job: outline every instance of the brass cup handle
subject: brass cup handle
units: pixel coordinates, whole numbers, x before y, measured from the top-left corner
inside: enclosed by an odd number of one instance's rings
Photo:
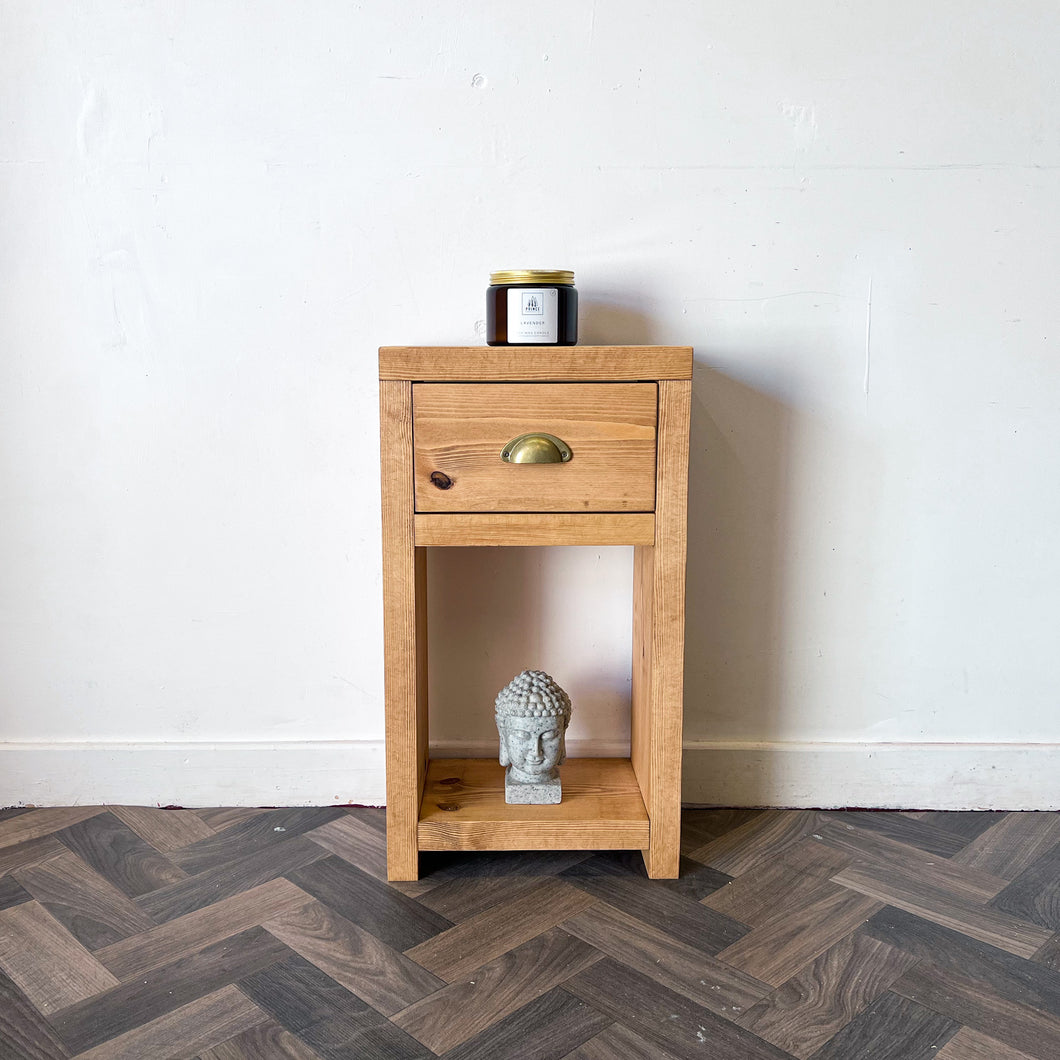
[[[501,459],[506,462],[535,464],[567,462],[571,460],[572,452],[569,446],[558,437],[543,433],[529,433],[517,437],[506,444],[501,453]]]

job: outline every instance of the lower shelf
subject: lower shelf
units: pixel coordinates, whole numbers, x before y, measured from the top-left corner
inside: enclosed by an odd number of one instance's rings
[[[646,849],[649,843],[649,818],[629,759],[588,758],[567,760],[561,767],[562,801],[556,805],[507,805],[504,800],[504,770],[495,759],[436,759],[429,762],[418,826],[418,849],[432,851],[489,850]]]

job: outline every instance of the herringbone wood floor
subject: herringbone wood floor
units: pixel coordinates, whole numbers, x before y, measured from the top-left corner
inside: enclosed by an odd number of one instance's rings
[[[696,1057],[711,1060],[1011,1060],[1060,1058],[1060,817],[1051,813],[903,813],[711,810],[686,812],[681,879],[647,881],[637,855],[580,853],[425,855],[421,882],[386,884],[383,812],[365,809],[178,810],[82,807],[0,811],[0,1056],[3,1060],[200,1058],[204,1060],[330,1060],[445,1056],[449,1060],[630,1060]]]

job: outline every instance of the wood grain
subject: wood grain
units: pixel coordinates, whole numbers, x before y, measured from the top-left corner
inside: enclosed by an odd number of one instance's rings
[[[689,856],[735,877],[742,875],[761,863],[781,855],[788,848],[794,846],[813,834],[820,824],[820,813],[812,810],[800,811],[771,810],[759,813],[739,826],[709,841],[701,847],[690,852]]]
[[[67,1060],[69,1055],[38,1010],[8,976],[0,971],[0,1056],[12,1060]]]
[[[649,550],[645,545],[635,549],[633,641],[633,657],[645,660],[633,668],[634,681],[632,730],[638,746],[631,756],[651,824],[650,840],[645,852],[646,869],[651,878],[674,878],[679,872],[682,750],[685,596],[689,428],[691,395],[691,381],[662,380],[658,385],[658,458],[656,492],[656,544]]]
[[[773,917],[766,919],[738,941],[718,954],[719,959],[771,985],[779,986],[881,908],[879,903],[826,881],[819,881],[816,892],[804,895],[799,902],[779,907]]]
[[[418,876],[417,822],[428,754],[426,611],[426,552],[415,547],[413,522],[414,506],[412,459],[412,383],[380,379],[381,502],[382,506],[382,566],[388,864],[388,875],[391,880],[416,880]]]
[[[563,873],[562,877],[594,897],[634,916],[643,922],[708,955],[713,955],[735,943],[747,934],[748,927],[727,916],[706,907],[697,901],[642,877],[603,871],[598,863],[579,863]]]
[[[558,928],[552,928],[475,969],[471,976],[458,980],[394,1016],[393,1021],[435,1052],[441,1054],[479,1034],[513,1012],[538,998],[601,958],[601,954]]]
[[[1007,880],[1012,880],[1060,843],[1060,817],[1054,813],[1036,812],[1015,812],[1002,815],[988,830],[983,832],[951,858],[955,865],[978,869]]]
[[[650,512],[655,508],[657,387],[652,383],[549,384],[518,383],[418,383],[413,385],[414,484],[416,512]],[[519,464],[502,461],[501,452],[508,442],[526,433],[546,433],[562,439],[574,454],[567,463]],[[430,477],[441,471],[452,484],[439,490]]]
[[[0,877],[12,872],[22,867],[39,863],[55,856],[67,853],[68,849],[52,835],[46,835],[0,848]]]
[[[291,951],[261,927],[256,927],[184,957],[145,976],[116,985],[100,995],[66,1007],[52,1018],[52,1027],[71,1053],[76,1055],[120,1036],[217,990],[246,975],[271,966],[287,957]]]
[[[437,935],[433,938],[406,951],[406,955],[448,983],[453,983],[514,947],[522,944],[592,905],[595,899],[564,882],[546,878],[526,893],[518,908],[493,907]]]
[[[849,855],[831,849],[809,838],[785,848],[776,858],[758,864],[722,888],[702,899],[704,905],[748,925],[757,926],[774,917],[778,909],[796,907],[807,898],[813,899],[820,893],[820,882],[850,864]]]
[[[504,770],[495,759],[437,759],[430,762],[420,815],[419,844],[422,850],[587,849],[640,849],[648,843],[649,824],[638,786],[628,760],[613,758],[568,759],[562,769],[563,800],[557,806],[509,805],[504,801]]]
[[[935,887],[925,880],[918,887],[914,881],[883,876],[877,869],[864,869],[852,866],[833,877],[834,881],[849,889],[945,926],[955,927],[965,934],[1018,955],[1030,958],[1051,937],[1052,931],[1008,914],[953,895],[950,891]]]
[[[427,1049],[302,957],[294,955],[288,960],[242,980],[239,987],[262,1010],[272,1016],[274,1020],[299,1038],[324,1060],[427,1060],[431,1055]]]
[[[380,832],[357,817],[347,814],[305,833],[306,837],[319,845],[329,852],[358,867],[363,871],[382,881],[387,880],[386,845],[385,831]]]
[[[188,878],[185,872],[148,844],[109,811],[91,817],[56,833],[61,842],[129,897],[135,897]]]
[[[108,808],[116,817],[145,841],[162,853],[177,850],[213,835],[213,831],[200,816],[188,810],[172,810],[149,807],[116,806]]]
[[[637,1035],[677,1058],[694,1058],[701,1060],[790,1060],[789,1056],[770,1044],[645,976],[625,968],[608,957],[567,981],[564,988],[606,1015],[630,1028]]]
[[[260,1023],[265,1017],[236,987],[229,986],[191,1003],[79,1055],[78,1060],[142,1060],[158,1058],[189,1057]]]
[[[766,998],[737,1017],[739,1024],[801,1060],[806,1060],[891,986],[894,981],[917,963],[919,958],[856,932],[841,939]]]
[[[312,901],[265,922],[266,930],[378,1011],[389,1016],[444,986],[442,981],[368,932],[318,901]]]
[[[655,519],[652,513],[478,513],[416,514],[414,522],[416,546],[466,547],[471,546],[552,546],[573,545],[586,546],[653,545],[655,538]]]
[[[339,858],[333,856],[288,874],[290,880],[343,917],[374,935],[393,949],[402,951],[431,939],[451,926],[450,922]]]
[[[198,1060],[320,1060],[319,1056],[299,1039],[272,1020],[253,1027],[200,1054]]]
[[[9,847],[42,837],[49,836],[59,830],[86,820],[105,812],[105,807],[63,807],[34,809],[0,821],[0,848]]]
[[[14,877],[0,877],[0,911],[33,899],[33,896],[22,887]]]
[[[499,1023],[446,1053],[446,1060],[494,1060],[500,1055],[507,1060],[560,1060],[585,1041],[591,1038],[611,1021],[603,1014],[558,987],[508,1016]]]
[[[673,1053],[663,1050],[655,1043],[646,1041],[621,1024],[615,1022],[569,1054],[563,1060],[675,1060]]]
[[[327,856],[327,851],[303,837],[296,836],[275,850],[267,849],[231,861],[174,884],[158,888],[138,899],[137,904],[158,923],[174,920],[196,910],[211,905],[272,880]]]
[[[562,923],[563,930],[579,938],[601,952],[710,1010],[731,1019],[736,1019],[770,991],[769,986],[705,954],[702,949],[683,942],[672,935],[604,902]]]
[[[936,1060],[1033,1060],[1027,1053],[1020,1052],[996,1040],[978,1032],[962,1027],[946,1045],[936,1053]]]
[[[1046,853],[1029,865],[1004,888],[990,903],[995,910],[1028,920],[1047,929],[1050,935],[1053,931],[1060,931],[1060,842]]]
[[[48,1016],[72,1004],[95,995],[117,984],[117,980],[63,927],[36,901],[21,904],[0,912],[0,967],[43,1015]]]
[[[814,1060],[934,1060],[940,1047],[948,1041],[958,1029],[958,1024],[935,1011],[908,998],[899,997],[892,993],[885,993],[838,1032],[814,1056]]]
[[[135,903],[70,851],[47,861],[18,870],[15,877],[71,934],[90,951],[153,928],[155,924]]]
[[[94,955],[112,974],[124,981],[144,974],[219,941],[247,930],[264,921],[304,904],[310,896],[285,879],[276,879],[248,889],[158,926],[153,927],[136,937],[99,949]]]
[[[658,346],[585,346],[572,347],[513,346],[505,347],[382,347],[379,351],[379,375],[382,380],[432,380],[443,381],[518,380],[565,381],[691,379],[693,348]]]

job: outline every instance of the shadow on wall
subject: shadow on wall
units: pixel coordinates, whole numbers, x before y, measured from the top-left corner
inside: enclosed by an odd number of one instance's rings
[[[717,743],[719,730],[729,739],[760,739],[781,730],[780,701],[781,657],[784,572],[782,568],[789,519],[792,410],[782,402],[720,372],[697,364],[694,370],[691,421],[686,618],[685,745]],[[696,790],[695,777],[686,778],[686,790]]]

